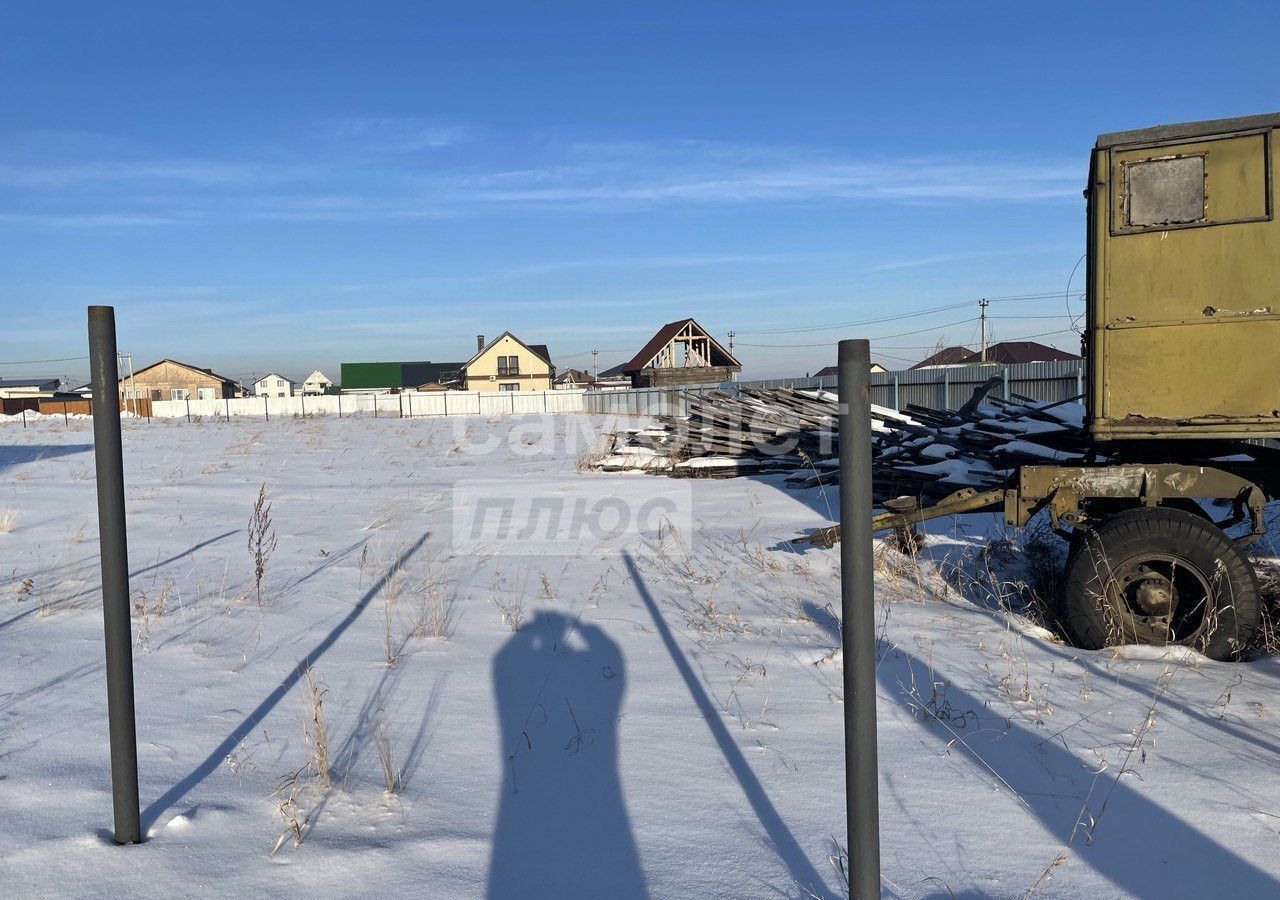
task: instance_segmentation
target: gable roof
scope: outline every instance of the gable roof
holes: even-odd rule
[[[1003,364],[1012,364],[1032,362],[1076,360],[1082,358],[1075,354],[1033,341],[1003,341],[989,346],[986,355],[987,361]],[[981,353],[974,353],[969,362],[980,362]]]
[[[540,358],[550,366],[553,366],[547,344],[527,344],[508,331],[504,331],[490,342],[459,368],[464,370],[481,357],[505,337],[509,337],[521,346]]]
[[[235,384],[234,380],[214,372],[210,369],[198,367],[169,358],[164,358],[135,371],[129,375],[124,376],[118,379],[122,382],[141,374],[164,363],[170,363],[197,373],[208,375],[226,383]]]
[[[273,377],[281,379],[291,384],[294,384],[293,380],[285,376],[275,372],[270,372],[253,382],[254,385],[260,384],[268,379]]]
[[[332,384],[332,381],[320,370],[314,370],[305,380],[305,382],[320,381],[324,381]]]
[[[558,372],[555,379],[557,383],[573,382],[574,383],[591,383],[596,380],[588,373],[582,370],[571,368]]]
[[[691,317],[665,324],[630,361],[621,365],[618,370],[625,373],[638,371],[646,367],[664,346],[668,344],[686,325],[692,323],[701,334],[709,339],[714,353],[718,351],[726,361],[716,364],[742,367],[740,362],[700,325]]]
[[[933,366],[942,366],[959,365],[965,363],[973,356],[973,352],[965,347],[956,345],[942,349],[909,368],[914,369],[920,369]]]

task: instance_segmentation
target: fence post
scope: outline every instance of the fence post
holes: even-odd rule
[[[1084,394],[1084,385],[1083,381],[1084,377],[1083,361],[1077,361],[1076,382],[1076,393],[1078,397]]]
[[[229,407],[229,399],[224,394],[224,417],[228,422],[230,418]]]
[[[337,396],[337,403],[338,415],[340,419],[343,417],[342,411],[341,396],[340,392]]]
[[[547,396],[547,392],[544,390],[542,393],[542,398],[544,410],[544,415],[548,411]]]
[[[404,417],[404,413],[403,394],[397,394],[398,399],[399,417],[402,418]]]
[[[23,425],[24,429],[27,428],[27,421],[26,414],[27,410],[25,406],[21,409]]]
[[[412,404],[412,394],[408,394],[409,417],[413,417]]]
[[[186,409],[186,418],[189,424],[191,421],[190,406],[190,402],[189,398],[185,399]]]
[[[1006,401],[1010,399],[1010,371],[1007,365],[1003,369],[1003,397]]]
[[[840,340],[838,350],[839,433],[842,621],[846,803],[846,817],[850,896],[863,900],[881,896],[880,883],[873,550],[871,525],[872,503],[871,427],[869,387],[869,340]]]
[[[512,391],[510,400],[511,412],[514,416],[515,412],[515,391]]]
[[[118,845],[141,842],[138,790],[136,736],[122,448],[119,406],[110,402],[119,390],[114,308],[105,306],[88,307],[91,379],[93,395],[97,399],[100,413],[93,418],[93,427],[99,526],[110,752],[114,821],[114,840]]]
[[[264,405],[264,412],[265,420],[269,422],[269,405],[267,396],[264,393],[263,397]]]
[[[442,394],[443,400],[443,414],[446,418],[448,415],[448,406],[447,402],[448,392],[447,388]]]
[[[67,403],[64,399],[63,403],[64,409],[64,425],[69,425],[69,420],[67,408]]]
[[[942,410],[950,410],[950,382],[948,369],[944,368],[942,373],[943,375],[943,399]]]
[[[301,410],[301,414],[304,420],[306,416],[305,407],[305,394],[300,394]]]
[[[899,376],[896,372],[893,377],[893,401],[895,411],[901,411],[900,394],[900,383]]]

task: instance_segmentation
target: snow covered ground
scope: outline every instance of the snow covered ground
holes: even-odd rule
[[[835,496],[784,489],[779,476],[692,481],[584,471],[593,417],[124,423],[145,845],[112,846],[90,422],[0,422],[0,879],[10,897],[307,896],[770,898],[842,896],[833,838],[843,832],[837,550],[793,549],[788,539],[826,521]],[[1024,559],[1017,546],[979,556],[995,525],[983,518],[937,525],[917,564],[885,548],[878,583],[881,823],[887,897],[1280,896],[1280,799],[1273,772],[1280,757],[1280,671],[1272,658],[1238,666],[1141,648],[1082,653],[996,607]],[[279,546],[267,559],[259,604],[245,535],[254,500],[264,483]],[[315,777],[316,730],[304,662],[322,699],[330,786]],[[378,749],[389,747],[395,793],[388,793]]]

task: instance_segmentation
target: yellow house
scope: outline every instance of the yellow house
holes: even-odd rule
[[[504,332],[497,338],[485,345],[483,334],[477,337],[478,353],[462,367],[466,390],[487,392],[508,391],[550,391],[555,372],[546,345],[524,343],[509,332]]]

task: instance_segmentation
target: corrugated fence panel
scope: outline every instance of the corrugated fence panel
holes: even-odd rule
[[[581,412],[585,410],[582,389],[540,392],[508,392],[492,393],[449,391],[425,392],[403,392],[399,394],[361,394],[279,397],[254,397],[220,400],[173,400],[152,402],[152,415],[158,418],[270,418],[310,417],[315,416],[404,417],[518,415],[561,412]]]

